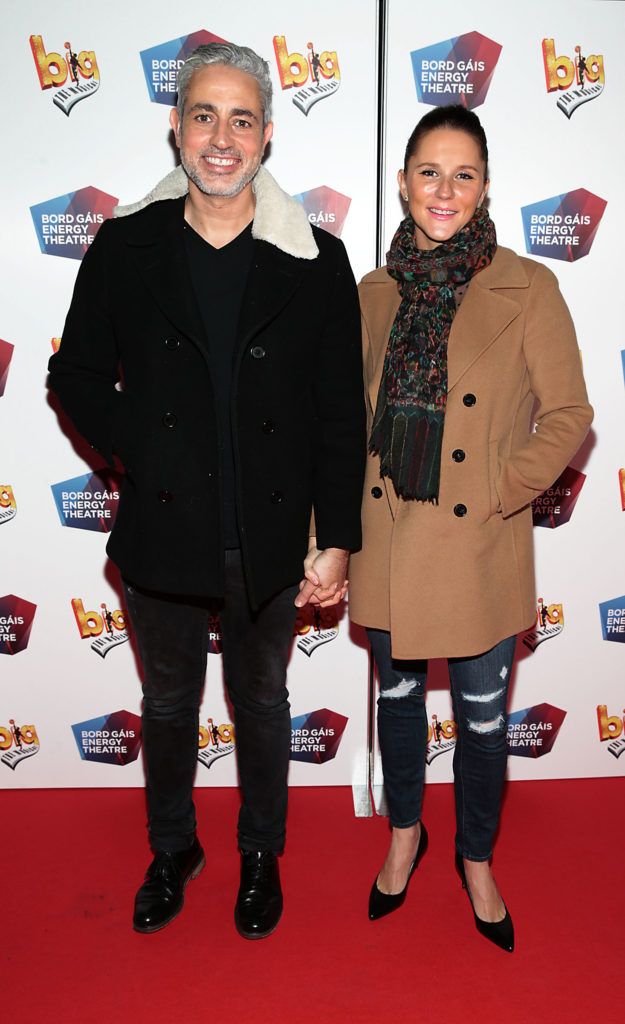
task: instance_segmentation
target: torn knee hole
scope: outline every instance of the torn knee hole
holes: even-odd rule
[[[471,720],[467,720],[467,726],[470,731],[478,734],[485,735],[491,734],[504,731],[505,725],[505,720],[504,715],[500,713],[494,719],[482,722],[476,722]]]
[[[386,699],[398,699],[403,698],[411,694],[418,686],[418,680],[405,678],[397,684],[389,689],[380,689],[380,697]]]

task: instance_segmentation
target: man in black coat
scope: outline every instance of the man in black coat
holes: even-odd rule
[[[276,927],[283,905],[276,857],[284,847],[290,736],[286,667],[297,606],[334,604],[344,595],[349,552],[360,546],[360,507],[365,447],[357,290],[342,242],[310,225],[301,206],[284,193],[260,163],[271,134],[271,83],[267,64],[251,50],[229,44],[212,44],[196,49],[179,72],[177,109],[170,116],[182,162],[146,199],[104,223],[81,265],[59,352],[50,360],[50,384],[78,430],[112,466],[117,456],[126,471],[118,514],[106,551],[120,570],[144,671],[143,739],[146,764],[149,833],[154,857],[135,901],[134,928],[147,933],[167,925],[182,908],[185,886],[204,866],[192,797],[210,616],[220,612],[226,684],[234,708],[242,802],[238,830],[242,877],[234,914],[239,933],[248,938],[264,937]]]

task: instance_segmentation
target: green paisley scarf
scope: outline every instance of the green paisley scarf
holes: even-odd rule
[[[369,446],[369,451],[380,456],[381,475],[391,478],[397,494],[403,498],[438,503],[442,442],[447,394],[447,344],[456,309],[454,290],[490,264],[497,248],[495,227],[485,207],[479,207],[469,222],[450,239],[431,250],[417,249],[415,238],[415,224],[410,214],[402,221],[392,241],[387,257],[388,273],[398,281],[401,302],[391,329]]]

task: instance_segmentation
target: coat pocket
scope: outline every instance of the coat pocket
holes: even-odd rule
[[[500,472],[499,449],[499,442],[495,440],[489,442],[489,480],[490,502],[490,514],[491,516],[501,512],[502,507],[498,489],[498,483]]]

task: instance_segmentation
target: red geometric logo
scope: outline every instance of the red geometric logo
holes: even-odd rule
[[[293,196],[304,207],[310,223],[327,231],[335,236],[340,237],[351,203],[351,198],[326,186],[321,186]]]
[[[10,343],[0,339],[0,398],[4,395],[8,377],[9,369],[14,350],[14,346]]]
[[[92,186],[88,186],[71,193],[65,194],[32,206],[31,214],[39,242],[41,252],[49,255],[81,260],[90,246],[103,222],[112,217],[114,207],[118,204],[118,199]]]
[[[545,703],[509,714],[507,737],[509,754],[532,758],[538,758],[550,752],[554,745],[563,722],[566,716],[566,711]]]
[[[569,522],[587,476],[571,467],[567,467],[560,476],[548,490],[532,501],[533,525],[548,528],[555,528]]]
[[[327,709],[322,709],[292,718],[291,747],[291,760],[309,762],[321,764],[331,760],[335,757],[348,721],[347,717]]]
[[[419,102],[439,106],[461,104],[468,109],[473,109],[484,103],[502,49],[501,45],[475,31],[410,52],[412,69]]]
[[[14,655],[26,649],[28,645],[37,605],[11,594],[0,598],[0,654]]]
[[[607,201],[583,188],[554,196],[521,208],[525,237],[527,254],[573,262],[588,255],[592,247],[598,228],[607,205]]]

